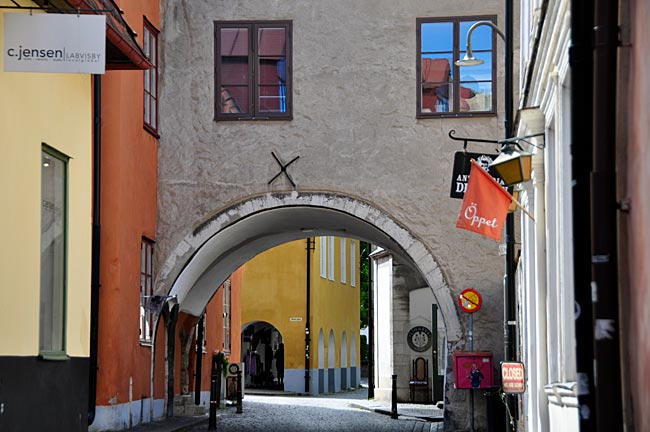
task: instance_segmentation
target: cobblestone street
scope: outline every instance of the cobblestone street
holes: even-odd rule
[[[393,420],[389,416],[361,409],[358,404],[360,400],[365,400],[366,390],[319,397],[298,397],[246,395],[243,405],[243,414],[236,414],[234,406],[218,412],[217,430],[226,432],[273,431],[283,432],[316,431],[385,432],[392,431],[417,432],[429,432],[442,430],[442,422],[436,423],[410,417]],[[192,432],[207,431],[207,423],[191,429]]]

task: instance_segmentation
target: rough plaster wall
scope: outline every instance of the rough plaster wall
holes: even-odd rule
[[[454,296],[469,285],[482,291],[484,304],[476,329],[477,348],[495,351],[497,363],[501,354],[502,287],[503,259],[497,256],[496,242],[453,228],[461,201],[448,198],[453,153],[461,148],[446,135],[451,128],[462,136],[499,138],[502,134],[501,117],[417,120],[415,116],[416,94],[416,17],[476,14],[502,14],[502,3],[493,0],[469,2],[441,1],[436,2],[406,1],[398,3],[387,0],[333,0],[316,2],[253,0],[239,1],[163,0],[162,51],[160,97],[159,212],[156,259],[159,265],[200,222],[236,201],[272,190],[290,190],[290,184],[282,177],[269,187],[267,183],[279,170],[270,153],[274,149],[285,160],[301,156],[289,169],[300,191],[331,191],[363,198],[393,217],[424,243],[437,261]],[[269,122],[214,122],[214,20],[287,19],[293,20],[293,120]],[[498,62],[497,82],[503,83],[503,63]],[[502,108],[502,88],[497,88],[498,106]],[[493,149],[475,146],[469,150],[488,151]]]

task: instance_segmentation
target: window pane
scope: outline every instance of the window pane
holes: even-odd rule
[[[157,107],[156,100],[152,98],[151,101],[151,116],[149,124],[153,127],[151,128],[157,129],[157,113],[156,111]]]
[[[484,63],[476,66],[471,66],[459,67],[460,77],[460,81],[488,81],[492,80],[492,52],[473,52],[474,57],[484,61]],[[465,52],[461,51],[460,56],[462,59],[465,55]]]
[[[220,113],[248,113],[248,103],[249,91],[248,86],[227,86],[229,87],[222,86],[220,97]]]
[[[42,152],[42,162],[41,244],[40,305],[40,323],[39,350],[44,351],[64,351],[65,276],[66,198],[66,169],[65,162],[52,156],[46,152]]]
[[[492,50],[492,32],[494,31],[488,24],[477,26],[472,33],[471,40],[472,50]],[[465,49],[466,47],[467,33],[472,25],[479,21],[467,21],[460,23],[460,48]]]
[[[450,112],[453,108],[453,86],[451,85],[453,70],[451,66],[451,55],[446,56],[425,55],[421,61],[422,78],[421,95],[421,110],[423,113],[442,112]]]
[[[248,61],[248,57],[224,57],[222,56],[220,68],[221,85],[246,85],[248,82],[249,68]]]
[[[144,117],[145,123],[150,124],[151,124],[150,105],[150,97],[148,93],[145,93],[144,102]]]
[[[259,108],[260,112],[286,112],[286,88],[283,86],[259,86]]]
[[[453,23],[449,22],[438,22],[436,23],[425,23],[421,24],[421,49],[422,53],[430,52],[453,51]]]
[[[143,49],[144,53],[148,58],[150,54],[150,43],[149,45],[150,37],[150,32],[146,26],[144,28],[143,36],[144,44]]]
[[[460,111],[492,111],[492,82],[475,82],[461,82],[460,97]]]
[[[227,56],[240,56],[247,57],[249,53],[249,37],[247,28],[222,28],[220,32],[221,39],[220,46],[220,52],[222,57]]]
[[[285,56],[285,36],[286,32],[284,28],[258,28],[258,57],[266,57],[273,58],[277,60]]]
[[[155,68],[156,68],[158,63],[157,54],[157,37],[153,34],[151,34],[150,48],[151,52],[149,54],[149,58],[154,67]]]

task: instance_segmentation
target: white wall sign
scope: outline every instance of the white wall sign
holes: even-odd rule
[[[4,39],[3,56],[4,72],[40,72],[101,74],[105,73],[106,19],[105,15],[48,14],[4,13]]]
[[[298,322],[302,321],[302,317],[290,317],[290,321],[293,322]]]

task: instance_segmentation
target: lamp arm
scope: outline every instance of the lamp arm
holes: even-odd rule
[[[490,21],[478,21],[471,26],[468,30],[466,38],[466,49],[468,57],[472,57],[471,40],[471,35],[475,28],[484,25],[489,25],[505,42],[505,35],[495,24]]]

